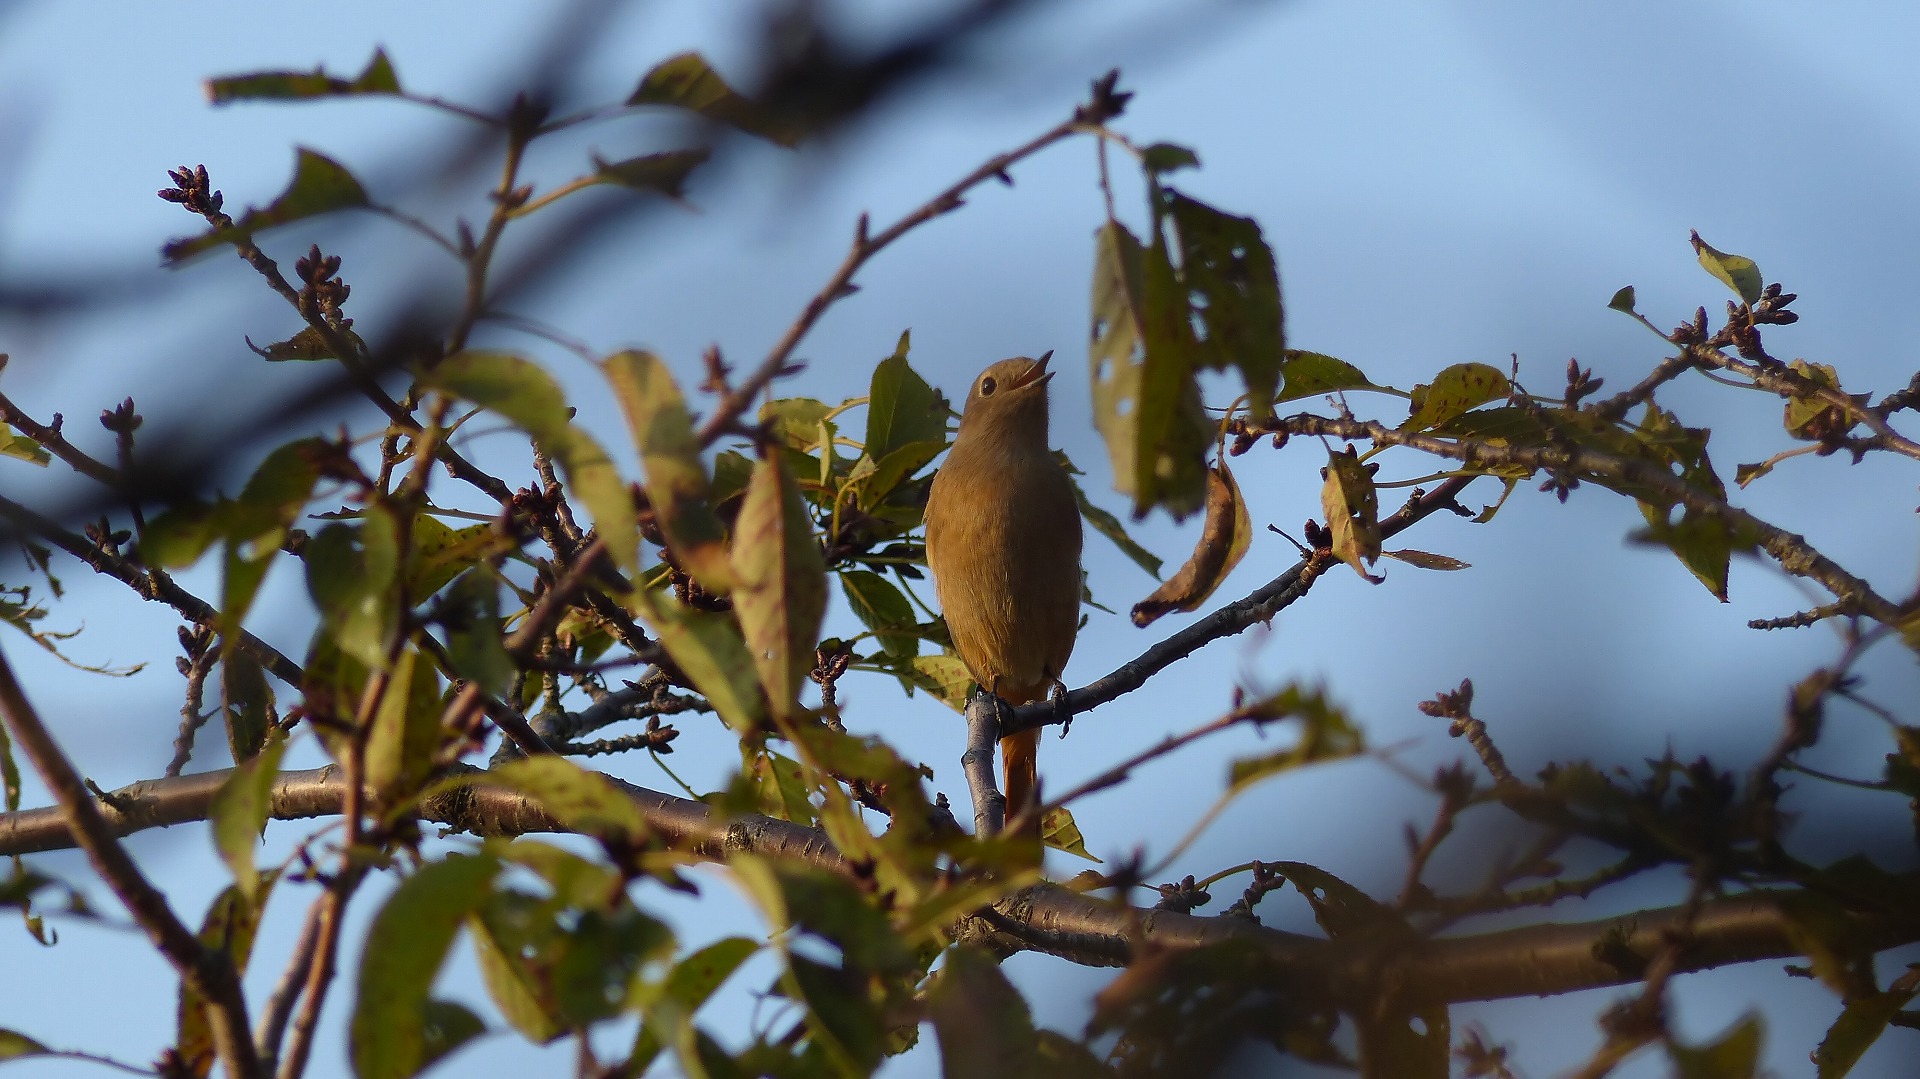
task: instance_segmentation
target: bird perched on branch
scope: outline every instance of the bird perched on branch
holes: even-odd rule
[[[1019,356],[993,363],[972,383],[951,453],[933,481],[925,513],[927,559],[955,649],[980,686],[1012,706],[1044,699],[1057,685],[1075,643],[1082,590],[1081,570],[1082,523],[1072,482],[1048,446],[1048,352],[1037,360]],[[1036,792],[1038,728],[1001,739],[1008,818],[1030,809]]]

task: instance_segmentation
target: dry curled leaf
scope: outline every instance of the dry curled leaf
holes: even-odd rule
[[[1243,557],[1251,540],[1251,523],[1241,492],[1224,462],[1208,470],[1206,516],[1200,539],[1189,559],[1174,576],[1131,609],[1132,622],[1143,628],[1173,610],[1193,611],[1212,593]]]

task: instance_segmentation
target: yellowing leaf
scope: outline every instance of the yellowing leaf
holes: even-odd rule
[[[1381,535],[1377,516],[1378,506],[1372,475],[1359,460],[1355,450],[1331,452],[1322,491],[1322,505],[1327,518],[1334,554],[1369,581],[1378,581],[1364,567],[1378,558],[1381,550]]]
[[[711,593],[725,594],[733,588],[733,577],[727,554],[725,530],[710,506],[711,491],[700,449],[684,399],[664,361],[650,352],[628,350],[609,357],[604,367],[630,428],[646,474],[648,499],[675,560]]]
[[[1755,304],[1761,299],[1764,285],[1761,273],[1752,259],[1719,251],[1704,242],[1697,231],[1692,231],[1690,237],[1700,263],[1708,272],[1728,286],[1747,304]]]
[[[1046,809],[1041,822],[1041,839],[1045,845],[1096,863],[1103,861],[1088,852],[1082,835],[1069,811],[1062,806],[1053,806]]]
[[[757,464],[736,521],[732,558],[735,577],[734,610],[775,716],[787,716],[797,709],[798,692],[813,664],[826,604],[825,566],[803,499],[777,454],[770,454]]]
[[[1485,403],[1506,397],[1510,389],[1508,378],[1504,373],[1488,364],[1475,362],[1452,365],[1441,371],[1430,385],[1417,386],[1413,392],[1410,417],[1398,428],[1404,431],[1422,431],[1442,424]]]

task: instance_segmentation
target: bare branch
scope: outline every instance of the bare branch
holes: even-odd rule
[[[94,868],[123,903],[157,949],[188,984],[207,1001],[210,1022],[217,1050],[230,1076],[250,1078],[259,1074],[259,1062],[249,1035],[246,1008],[237,976],[223,951],[203,947],[195,934],[175,916],[164,895],[148,882],[109,828],[80,774],[76,772],[31,707],[4,656],[0,654],[0,716],[59,804],[59,814],[74,843],[84,850]]]

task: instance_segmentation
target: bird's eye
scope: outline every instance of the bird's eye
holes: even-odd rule
[[[983,397],[992,395],[995,391],[997,384],[995,379],[991,376],[983,376],[979,384],[979,395]]]

